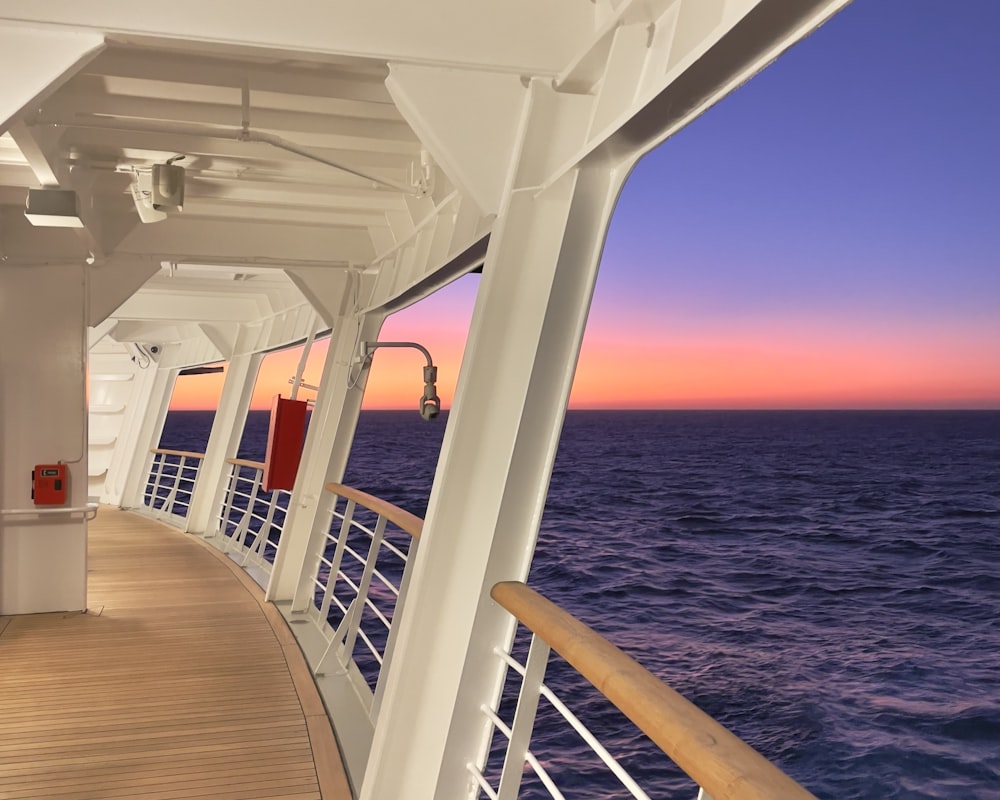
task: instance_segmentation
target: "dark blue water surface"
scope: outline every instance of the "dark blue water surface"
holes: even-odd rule
[[[1000,798],[1000,412],[569,412],[529,583],[601,632],[823,798]],[[345,481],[423,515],[445,424],[426,424],[413,412],[363,413]],[[556,661],[547,679],[639,777],[652,797],[694,797],[664,760],[594,698]],[[531,747],[571,798],[623,797],[616,784],[587,769],[575,744],[543,717]],[[162,446],[199,449],[205,445],[210,414],[172,412]],[[262,459],[267,414],[253,413],[240,455]],[[544,797],[529,780],[523,797]]]

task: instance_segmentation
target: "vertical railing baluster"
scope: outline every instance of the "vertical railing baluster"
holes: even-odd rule
[[[238,476],[239,467],[235,464],[231,464],[231,469],[229,483],[227,489],[227,494],[220,513],[220,533],[225,536],[231,521],[231,515],[236,486],[238,482],[237,474]]]
[[[389,673],[399,626],[396,622],[405,603],[413,566],[415,562],[419,540],[415,538],[411,538],[403,572],[398,589],[399,591],[392,613],[391,623],[383,655],[383,662],[377,679],[372,706],[370,712],[370,717],[374,723],[379,714],[385,687],[386,678]]]
[[[186,456],[180,456],[180,460],[173,477],[173,481],[162,509],[167,514],[173,514],[181,478],[186,462]]]
[[[193,464],[189,469],[193,471],[193,476],[190,480],[190,487],[187,491],[187,502],[185,506],[185,523],[183,528],[184,532],[189,532],[190,524],[190,508],[191,500],[194,494],[200,470],[201,463],[201,459],[195,459]]]
[[[533,635],[530,646],[507,750],[504,761],[498,792],[498,800],[516,800],[524,771],[524,765],[533,728],[540,694],[540,690],[548,660],[550,648],[540,637]]]
[[[342,522],[331,563],[330,572],[326,582],[323,599],[320,609],[320,622],[326,621],[332,600],[333,593],[342,562],[346,545],[353,519],[356,503],[352,500],[347,500]]]
[[[254,547],[254,552],[259,563],[265,563],[266,548],[274,517],[281,490],[276,489],[272,491],[267,514]]]
[[[317,609],[315,598],[315,591],[321,565],[321,559],[330,538],[330,532],[339,495],[324,491],[324,499],[329,498],[325,506],[323,514],[317,514],[310,540],[309,556],[305,560],[301,571],[293,600],[293,609],[310,613]],[[318,618],[317,623],[322,630],[325,619]]]
[[[155,502],[158,497],[158,491],[162,477],[163,466],[166,458],[165,454],[157,453],[154,456],[156,471],[151,494],[149,500],[149,507],[152,512],[156,510]]]
[[[247,506],[234,533],[226,547],[226,552],[232,547],[241,548],[244,546],[244,542],[259,489],[262,472],[258,467],[255,471],[254,478],[250,494],[247,501]]]
[[[379,555],[387,521],[385,516],[379,515],[372,537],[368,555],[366,559],[362,578],[359,584],[357,599],[358,606],[345,640],[344,651],[348,658],[354,649],[374,571],[376,562]]]

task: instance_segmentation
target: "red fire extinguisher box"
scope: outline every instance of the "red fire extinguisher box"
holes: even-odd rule
[[[278,395],[273,399],[262,482],[264,491],[279,489],[291,490],[294,484],[301,456],[305,434],[307,403],[303,401],[288,399]]]

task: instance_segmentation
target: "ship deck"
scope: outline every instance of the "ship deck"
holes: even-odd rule
[[[88,612],[0,617],[0,796],[7,800],[41,797],[63,800],[140,797],[149,800],[211,797],[215,800],[348,800],[351,796],[332,730],[306,664],[284,620],[249,577],[229,559],[200,540],[138,515],[102,506],[88,530]]]

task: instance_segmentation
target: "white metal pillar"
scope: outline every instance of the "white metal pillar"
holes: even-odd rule
[[[222,391],[204,457],[201,462],[195,487],[188,513],[188,531],[212,535],[217,529],[218,522],[214,517],[218,510],[229,473],[224,460],[235,456],[241,440],[262,356],[258,353],[233,356],[229,362]]]
[[[534,187],[530,166],[545,146],[553,108],[545,107],[542,114],[528,111],[521,147],[491,240],[455,399],[432,491],[420,549],[402,616],[394,659],[361,795],[362,800],[408,797],[462,798],[474,791],[466,764],[476,762],[484,749],[489,727],[479,708],[499,692],[503,671],[492,649],[510,636],[513,626],[508,615],[488,598],[489,588],[499,580],[523,579],[528,571],[584,329],[607,224],[627,169],[598,166],[572,169],[547,189]]]
[[[353,439],[368,372],[362,371],[356,358],[360,342],[376,339],[386,316],[381,312],[341,318],[334,326],[324,367],[321,385],[312,413],[302,458],[267,592],[267,599],[273,601],[290,600],[294,598],[313,536],[324,534],[316,528],[323,520],[324,484],[342,479]]]

